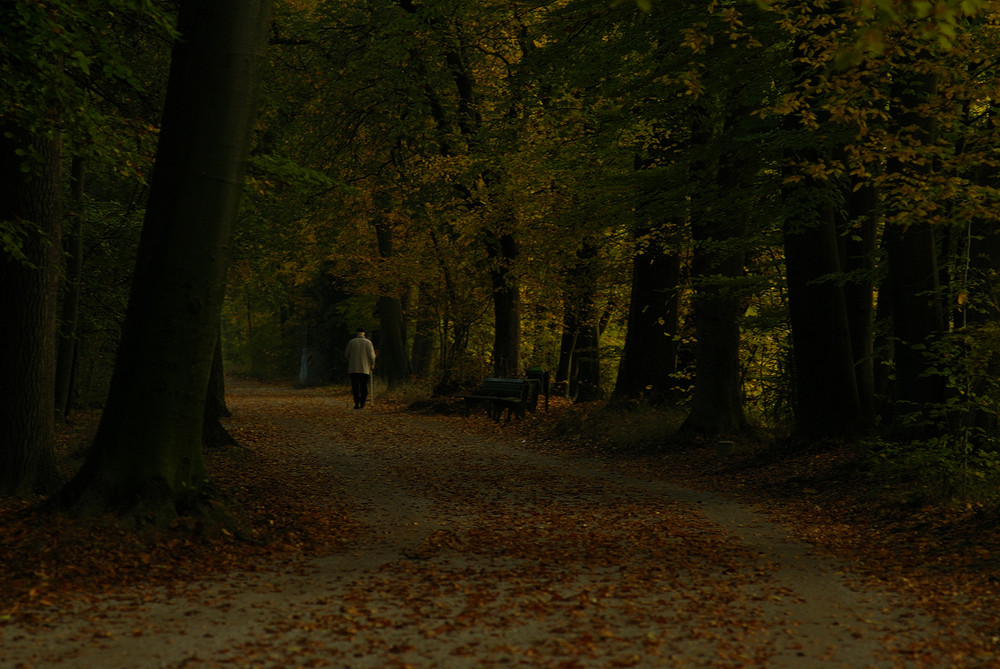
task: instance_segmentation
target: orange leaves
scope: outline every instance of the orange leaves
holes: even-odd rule
[[[604,462],[597,457],[608,429],[581,441],[544,438],[559,419],[543,413],[500,427],[486,421],[407,415],[381,403],[377,411],[355,412],[337,395],[277,393],[233,402],[232,432],[239,434],[247,453],[211,456],[210,466],[254,543],[221,533],[200,535],[187,520],[153,537],[120,532],[112,526],[35,515],[23,508],[7,508],[0,526],[5,571],[0,577],[1,624],[81,619],[75,642],[99,651],[162,638],[168,627],[152,623],[147,610],[173,607],[172,625],[200,641],[223,637],[163,666],[350,666],[359,657],[385,667],[457,665],[559,667],[768,667],[777,649],[833,664],[844,645],[808,644],[802,636],[816,626],[793,615],[811,605],[827,615],[826,600],[777,579],[783,556],[748,546],[700,511],[702,493],[674,502],[667,479],[693,488],[716,488],[769,509],[806,541],[838,557],[837,569],[879,581],[873,596],[890,588],[945,624],[937,636],[881,627],[878,609],[841,619],[848,646],[883,641],[890,657],[904,665],[987,666],[998,658],[993,591],[998,532],[984,509],[956,510],[945,524],[936,509],[883,511],[871,505],[871,492],[841,478],[846,454],[825,450],[779,460],[754,460],[750,443],[724,462],[714,458],[714,445]],[[77,616],[67,604],[102,601],[122,611],[88,606]],[[902,626],[928,626],[916,611]],[[880,614],[902,618],[894,599]],[[553,413],[580,409],[555,403]]]

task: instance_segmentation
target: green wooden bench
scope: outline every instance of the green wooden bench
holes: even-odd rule
[[[526,415],[526,411],[534,412],[537,406],[541,383],[533,379],[511,379],[487,377],[475,393],[463,396],[466,417],[470,416],[473,406],[484,406],[489,416],[498,422],[506,410],[508,422],[512,414],[522,418]]]

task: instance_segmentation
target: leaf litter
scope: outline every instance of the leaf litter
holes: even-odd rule
[[[211,474],[253,541],[180,522],[166,531],[142,534],[117,530],[111,519],[79,520],[40,514],[24,504],[4,501],[0,526],[0,667],[453,667],[514,666],[548,667],[984,667],[997,665],[996,612],[991,605],[993,534],[964,534],[958,524],[879,513],[837,487],[810,483],[813,493],[788,495],[788,480],[805,480],[802,469],[821,468],[821,456],[809,455],[778,467],[715,458],[710,444],[671,454],[624,457],[604,450],[599,438],[552,438],[554,411],[499,425],[478,417],[417,415],[381,400],[375,409],[355,413],[342,389],[291,390],[243,382],[231,387],[229,428],[244,450],[209,455]]]

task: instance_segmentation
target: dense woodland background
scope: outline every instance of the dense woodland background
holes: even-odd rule
[[[170,508],[182,514],[206,484],[200,457],[205,407],[210,425],[220,409],[211,400],[222,360],[226,371],[305,385],[343,383],[342,348],[357,325],[368,328],[379,352],[378,375],[387,390],[447,395],[478,384],[484,376],[519,377],[531,366],[551,371],[558,391],[578,402],[605,402],[617,411],[669,410],[691,436],[778,435],[793,449],[825,440],[854,443],[875,467],[895,467],[939,496],[993,499],[1000,475],[998,299],[1000,138],[997,115],[1000,39],[995,5],[980,0],[687,2],[381,0],[241,2],[59,1],[6,3],[0,10],[0,312],[0,493],[53,492],[67,505]],[[77,409],[108,407],[84,474],[62,489],[50,458],[53,426]]]

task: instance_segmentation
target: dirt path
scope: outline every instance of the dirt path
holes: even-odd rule
[[[783,531],[753,511],[710,494],[682,489],[663,481],[638,478],[595,461],[538,453],[528,444],[503,442],[470,433],[462,419],[434,419],[392,412],[376,404],[373,410],[353,411],[346,396],[247,386],[230,389],[235,426],[263,427],[280,437],[290,466],[307,466],[330,484],[330,500],[346,501],[364,529],[345,553],[166,590],[111,593],[94,606],[73,611],[38,634],[7,626],[0,641],[0,667],[471,667],[504,666],[573,667],[886,667],[975,666],[966,660],[954,665],[928,651],[940,629],[887,593],[851,590],[833,563],[812,554],[809,546],[788,540]]]

